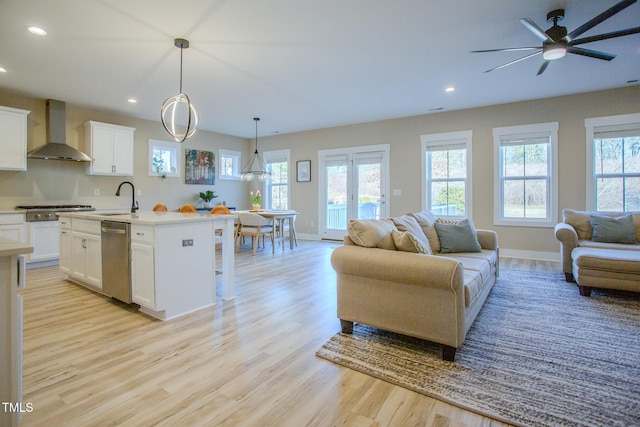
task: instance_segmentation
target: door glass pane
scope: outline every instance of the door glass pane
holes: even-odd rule
[[[326,166],[326,198],[327,202],[326,211],[326,229],[346,230],[347,222],[347,167],[346,162],[342,163],[333,163]]]
[[[381,195],[380,182],[380,175],[381,167],[379,161],[374,162],[368,161],[359,161],[356,166],[357,181],[358,219],[379,219]]]

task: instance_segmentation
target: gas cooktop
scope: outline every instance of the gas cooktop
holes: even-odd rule
[[[28,205],[16,206],[16,209],[26,210],[26,222],[47,221],[56,221],[57,217],[56,212],[93,211],[96,209],[88,205],[75,204],[71,205]]]

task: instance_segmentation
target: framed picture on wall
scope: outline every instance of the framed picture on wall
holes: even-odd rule
[[[297,182],[311,182],[311,160],[305,160],[303,161],[297,161]]]
[[[215,185],[215,153],[209,151],[195,150],[185,150],[185,184]]]

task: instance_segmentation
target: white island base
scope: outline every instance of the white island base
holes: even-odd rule
[[[99,242],[92,244],[89,238],[91,230],[99,229],[101,220],[131,223],[131,291],[132,301],[140,306],[141,312],[158,319],[168,320],[214,305],[216,300],[215,283],[214,229],[223,229],[222,256],[222,282],[221,297],[226,300],[234,299],[234,266],[233,237],[234,217],[230,215],[212,215],[208,213],[142,212],[136,214],[90,213],[63,213],[60,217],[70,217],[70,230],[61,229],[61,233],[68,233],[78,238],[65,239],[61,236],[61,254],[70,254],[71,259],[61,256],[60,269],[68,273],[69,279],[106,295],[101,286],[100,269],[94,269],[90,275],[75,267],[74,258],[82,257],[82,251],[100,250]],[[87,255],[85,259],[100,259],[102,254]],[[65,244],[73,245],[79,241],[78,248],[63,248]],[[93,238],[98,240],[98,236],[94,233]]]

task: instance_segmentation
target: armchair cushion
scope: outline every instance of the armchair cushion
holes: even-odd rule
[[[612,217],[597,215],[590,215],[590,222],[592,229],[592,240],[596,242],[632,244],[636,244],[635,230],[632,215],[624,215],[617,217]]]

